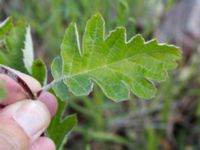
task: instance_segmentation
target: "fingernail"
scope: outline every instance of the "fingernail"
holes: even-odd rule
[[[45,105],[41,102],[37,101],[28,101],[28,102],[23,104],[15,113],[13,116],[14,119],[17,123],[24,131],[32,141],[33,141],[39,137],[44,131],[47,127],[50,121],[50,114],[48,110]]]

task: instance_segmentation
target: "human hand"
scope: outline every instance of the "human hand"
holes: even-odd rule
[[[47,92],[44,92],[40,95],[39,100],[35,100],[35,101],[27,99],[24,92],[18,83],[17,83],[6,75],[0,74],[0,80],[4,80],[4,86],[7,92],[6,97],[2,100],[0,100],[0,150],[55,150],[55,146],[52,140],[46,137],[42,137],[40,136],[45,130],[48,126],[50,122],[51,117],[56,113],[57,107],[57,102],[55,97],[51,94]],[[34,93],[38,92],[41,88],[40,84],[36,80],[29,76],[19,72],[15,71],[27,84]]]

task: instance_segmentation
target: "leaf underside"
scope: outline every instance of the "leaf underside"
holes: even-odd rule
[[[107,97],[115,101],[119,101],[129,99],[130,92],[132,92],[139,97],[145,99],[153,97],[156,93],[156,89],[152,81],[156,81],[159,82],[165,80],[167,76],[167,71],[173,69],[177,66],[176,61],[181,58],[181,52],[177,47],[165,44],[160,44],[155,40],[145,42],[141,35],[136,35],[127,42],[125,28],[121,27],[118,27],[114,30],[110,32],[108,36],[105,36],[105,27],[103,17],[99,14],[95,14],[87,23],[82,41],[82,45],[80,46],[79,38],[76,25],[75,23],[71,23],[66,31],[61,47],[62,67],[62,77],[64,78],[64,82],[72,93],[77,96],[88,95],[92,90],[94,83],[98,84]]]
[[[31,34],[31,29],[29,25],[26,29],[25,39],[24,44],[24,48],[22,49],[23,55],[23,59],[24,65],[27,70],[31,75],[32,73],[32,66],[34,59],[34,55],[33,44]]]
[[[68,90],[66,86],[63,82],[62,80],[61,82],[57,82],[57,83],[53,85],[53,88],[52,86],[54,93],[55,91],[56,96],[60,98],[60,100],[65,101],[66,101],[69,96]],[[62,77],[62,61],[60,57],[58,55],[53,61],[51,67],[52,77],[53,75],[54,79],[59,79],[60,77],[61,75]]]

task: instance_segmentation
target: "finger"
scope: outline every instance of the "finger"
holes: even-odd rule
[[[26,136],[23,135],[25,134],[22,134],[23,131],[11,121],[6,120],[8,121],[1,120],[0,127],[0,149],[3,150],[27,150],[29,143]]]
[[[0,80],[4,81],[3,85],[4,85],[7,95],[6,96],[3,100],[1,100],[0,104],[5,105],[12,103],[16,100],[16,101],[24,98],[25,96],[21,87],[13,80],[9,77],[5,75],[0,74]]]
[[[4,83],[5,91],[6,89],[7,93],[6,97],[2,100],[0,102],[1,105],[7,105],[23,99],[27,97],[26,96],[25,93],[20,85],[12,79],[6,75],[2,74],[0,74],[0,81],[1,79]],[[20,77],[21,78],[25,81],[32,91],[35,93],[41,89],[41,86],[38,81],[31,77],[27,75],[17,71],[15,71]]]
[[[42,92],[39,98],[40,101],[44,103],[47,107],[52,117],[53,116],[54,116],[57,111],[58,105],[56,97],[52,94],[48,92]],[[0,106],[0,111],[3,107],[4,106]]]
[[[46,137],[41,137],[34,143],[33,144],[29,149],[30,150],[56,150],[55,145],[52,140]]]
[[[48,92],[42,92],[39,98],[39,100],[45,104],[49,110],[52,117],[53,116],[54,116],[57,110],[57,108],[58,106],[56,97],[52,94]]]
[[[41,135],[48,126],[50,122],[50,114],[47,108],[42,102],[38,101],[30,101],[24,100],[26,101],[20,101],[10,105],[1,110],[0,115],[0,149],[9,150],[27,150],[29,146],[29,144],[35,142],[37,138]],[[8,148],[5,148],[7,144]]]

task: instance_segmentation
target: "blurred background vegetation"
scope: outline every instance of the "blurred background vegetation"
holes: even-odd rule
[[[181,47],[183,51],[183,59],[177,71],[171,72],[167,81],[159,85],[159,92],[155,98],[148,100],[140,100],[136,97],[132,95],[131,100],[118,103],[108,100],[96,86],[94,92],[87,97],[75,97],[71,96],[68,100],[66,110],[66,114],[72,114],[77,113],[78,119],[78,124],[68,138],[65,149],[74,150],[177,150],[200,150],[200,80],[199,76],[200,62],[198,49],[200,38],[197,33],[200,33],[200,22],[198,18],[200,10],[198,0],[158,0],[36,0],[32,1],[28,0],[0,0],[0,21],[2,21],[11,15],[15,21],[21,19],[26,20],[31,27],[36,57],[44,60],[48,67],[53,58],[58,55],[64,31],[71,21],[77,22],[78,27],[80,34],[83,34],[86,22],[88,18],[97,12],[101,12],[106,22],[106,33],[118,26],[125,26],[127,30],[127,38],[139,33],[143,35],[146,40],[157,38],[161,41],[167,41]],[[182,12],[190,14],[188,17],[182,17]],[[199,28],[195,28],[197,23]]]

